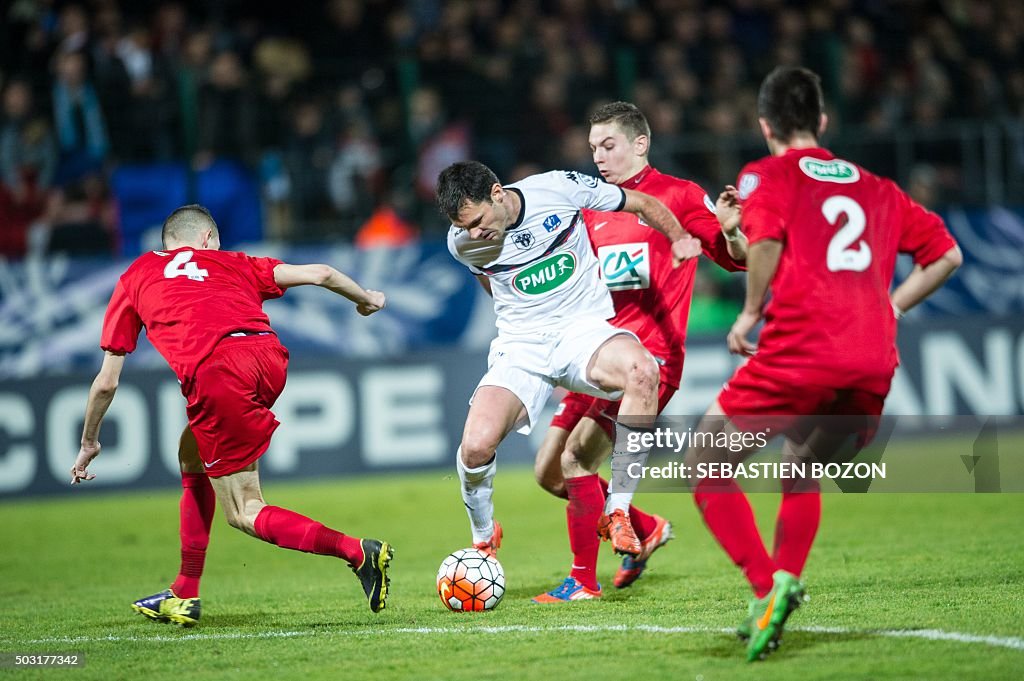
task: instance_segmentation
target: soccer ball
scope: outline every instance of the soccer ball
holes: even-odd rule
[[[492,609],[500,603],[505,591],[505,581],[503,568],[496,559],[474,548],[466,548],[454,552],[444,559],[437,573],[437,589],[441,600],[448,609],[455,611],[479,611]]]

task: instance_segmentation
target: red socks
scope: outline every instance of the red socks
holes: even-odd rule
[[[573,555],[573,564],[570,575],[590,589],[598,590],[596,572],[600,540],[597,531],[600,516],[604,510],[605,497],[597,474],[579,477],[565,479],[565,486],[569,500],[566,512],[570,544]]]
[[[731,479],[718,479],[706,478],[699,481],[694,491],[694,499],[709,529],[736,565],[742,569],[758,598],[764,597],[772,588],[775,564],[768,554],[756,525],[751,507],[741,488]]]
[[[198,598],[200,581],[204,566],[216,501],[215,493],[207,476],[201,473],[182,473],[183,492],[180,503],[180,528],[181,562],[180,571],[171,588],[175,595],[180,598]]]
[[[268,505],[263,508],[255,519],[254,528],[257,536],[267,542],[285,548],[322,555],[341,557],[355,567],[362,563],[363,555],[360,540],[328,528],[321,523],[284,508]]]
[[[170,589],[180,598],[199,597],[199,590],[217,497],[206,474],[183,473],[182,478],[183,493],[180,504],[181,569]],[[360,539],[340,533],[306,517],[281,507],[265,506],[255,519],[255,532],[259,538],[282,547],[323,555],[337,556],[357,566],[364,560]]]
[[[570,543],[570,547],[573,553],[573,564],[570,575],[587,587],[594,590],[599,588],[596,573],[600,543],[597,530],[600,517],[603,512],[609,482],[595,474],[565,479],[565,488],[569,501],[566,512]],[[630,520],[638,537],[642,540],[653,532],[657,524],[654,518],[631,505],[629,509]]]
[[[638,538],[642,541],[648,537],[656,528],[657,522],[654,517],[642,511],[633,505],[629,506],[629,516],[631,524]],[[602,494],[607,497],[609,484],[607,480],[599,478],[602,490]]]
[[[804,567],[820,524],[821,507],[820,484],[815,480],[804,480],[790,481],[784,481],[782,498],[777,517],[774,543],[773,560],[778,568],[785,570],[799,577]],[[801,491],[792,491],[797,486]]]

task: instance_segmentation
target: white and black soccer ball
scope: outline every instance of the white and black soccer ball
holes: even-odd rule
[[[454,552],[445,558],[437,572],[437,589],[441,600],[448,609],[455,611],[480,611],[493,609],[500,603],[505,591],[505,580],[503,568],[496,559],[475,548],[466,548]]]

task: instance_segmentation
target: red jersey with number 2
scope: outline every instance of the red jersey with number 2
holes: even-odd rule
[[[107,309],[100,344],[102,349],[117,353],[131,353],[136,347],[140,330],[145,326],[149,340],[167,361],[183,385],[195,374],[196,368],[225,336],[238,331],[272,332],[268,318],[262,308],[264,300],[280,297],[285,291],[275,283],[274,269],[281,261],[271,258],[252,257],[240,252],[195,249],[185,247],[174,250],[148,252],[136,259],[118,281]]]
[[[742,204],[742,226],[751,244],[766,239],[780,240],[783,246],[754,360],[759,365],[788,373],[803,383],[836,388],[857,388],[886,395],[898,358],[895,344],[896,324],[889,297],[898,253],[911,253],[917,265],[928,266],[956,245],[941,219],[910,199],[894,182],[873,174],[820,148],[791,150],[782,156],[764,158],[745,166],[737,183]]]

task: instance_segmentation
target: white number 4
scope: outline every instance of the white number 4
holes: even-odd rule
[[[829,223],[835,226],[842,215],[846,214],[847,222],[834,236],[829,243],[827,251],[827,266],[830,272],[851,271],[862,272],[868,268],[872,260],[871,248],[864,240],[859,240],[856,248],[851,248],[863,233],[866,225],[866,218],[863,208],[852,198],[840,195],[831,197],[822,204],[822,212]]]
[[[175,278],[181,276],[185,276],[190,280],[202,282],[209,274],[206,269],[200,269],[196,263],[191,261],[194,253],[190,251],[183,251],[175,255],[172,261],[165,266],[164,273],[165,278]]]

